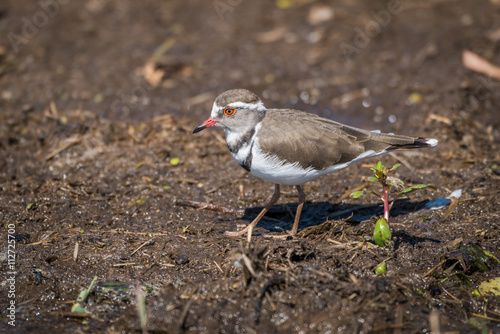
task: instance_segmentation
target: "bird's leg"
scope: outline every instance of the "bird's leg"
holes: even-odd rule
[[[275,190],[273,195],[271,199],[265,207],[259,214],[247,227],[240,231],[236,232],[231,232],[227,231],[224,233],[228,236],[234,237],[238,237],[243,235],[247,232],[247,239],[248,243],[250,243],[253,229],[262,218],[265,214],[278,200],[280,196],[280,188],[279,184],[275,184]]]
[[[291,232],[283,235],[273,236],[267,236],[274,239],[283,239],[281,240],[288,238],[289,236],[293,236],[297,234],[298,230],[299,223],[303,206],[304,205],[306,196],[301,187],[297,185],[296,188],[298,192],[298,205],[295,216],[294,221],[294,223]]]
[[[302,186],[297,185],[296,188],[298,192],[298,206],[297,208],[293,226],[292,228],[291,235],[295,235],[298,231],[299,223],[303,206],[305,201],[306,196],[301,187]]]

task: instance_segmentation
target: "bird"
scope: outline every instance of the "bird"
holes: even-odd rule
[[[347,125],[306,112],[292,109],[267,109],[256,94],[246,89],[233,89],[221,93],[214,101],[210,117],[193,130],[193,134],[213,126],[224,128],[227,145],[232,156],[240,166],[256,177],[275,184],[274,192],[270,200],[255,219],[245,228],[239,231],[227,231],[226,236],[239,237],[246,233],[248,244],[251,243],[253,229],[266,213],[280,199],[280,185],[295,186],[298,193],[298,204],[290,236],[298,232],[300,218],[306,196],[301,186],[322,176],[347,167],[360,160],[403,149],[411,149],[437,146],[438,140],[434,139],[389,134],[366,130]]]

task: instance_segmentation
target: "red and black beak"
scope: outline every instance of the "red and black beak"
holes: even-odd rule
[[[192,133],[194,134],[195,133],[199,132],[208,127],[211,127],[215,125],[217,121],[211,117],[209,117],[206,121],[199,126],[194,129]]]

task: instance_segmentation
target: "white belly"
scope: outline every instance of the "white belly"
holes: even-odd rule
[[[342,164],[337,164],[323,170],[317,170],[311,167],[303,169],[299,163],[290,163],[285,161],[281,161],[275,156],[270,156],[263,153],[256,142],[252,149],[252,160],[250,173],[262,179],[276,184],[287,185],[301,185],[305,183],[316,179],[321,176],[344,168],[357,161],[385,153],[387,151],[376,152],[372,151],[368,151],[362,154],[353,160]]]
[[[281,161],[276,157],[266,155],[259,149],[258,145],[254,145],[252,151],[252,159],[250,173],[262,179],[276,184],[289,185],[301,185],[307,182],[315,179],[322,175],[328,173],[328,171],[319,171],[310,167],[306,169],[302,168],[298,163],[290,163]]]

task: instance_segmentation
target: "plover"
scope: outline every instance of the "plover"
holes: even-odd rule
[[[210,117],[192,132],[196,133],[208,127],[216,126],[224,128],[226,141],[231,155],[242,167],[255,176],[275,184],[275,190],[271,199],[260,213],[245,229],[235,232],[225,232],[229,236],[241,236],[247,233],[247,239],[250,244],[253,229],[264,215],[280,198],[280,185],[294,185],[298,192],[298,204],[291,235],[295,235],[298,229],[301,212],[305,201],[305,195],[301,186],[305,183],[324,175],[346,167],[355,162],[396,150],[437,146],[438,140],[382,133],[375,131],[369,131],[346,125],[302,111],[289,109],[267,109],[257,95],[247,89],[235,89],[224,92],[217,97],[213,105]]]

